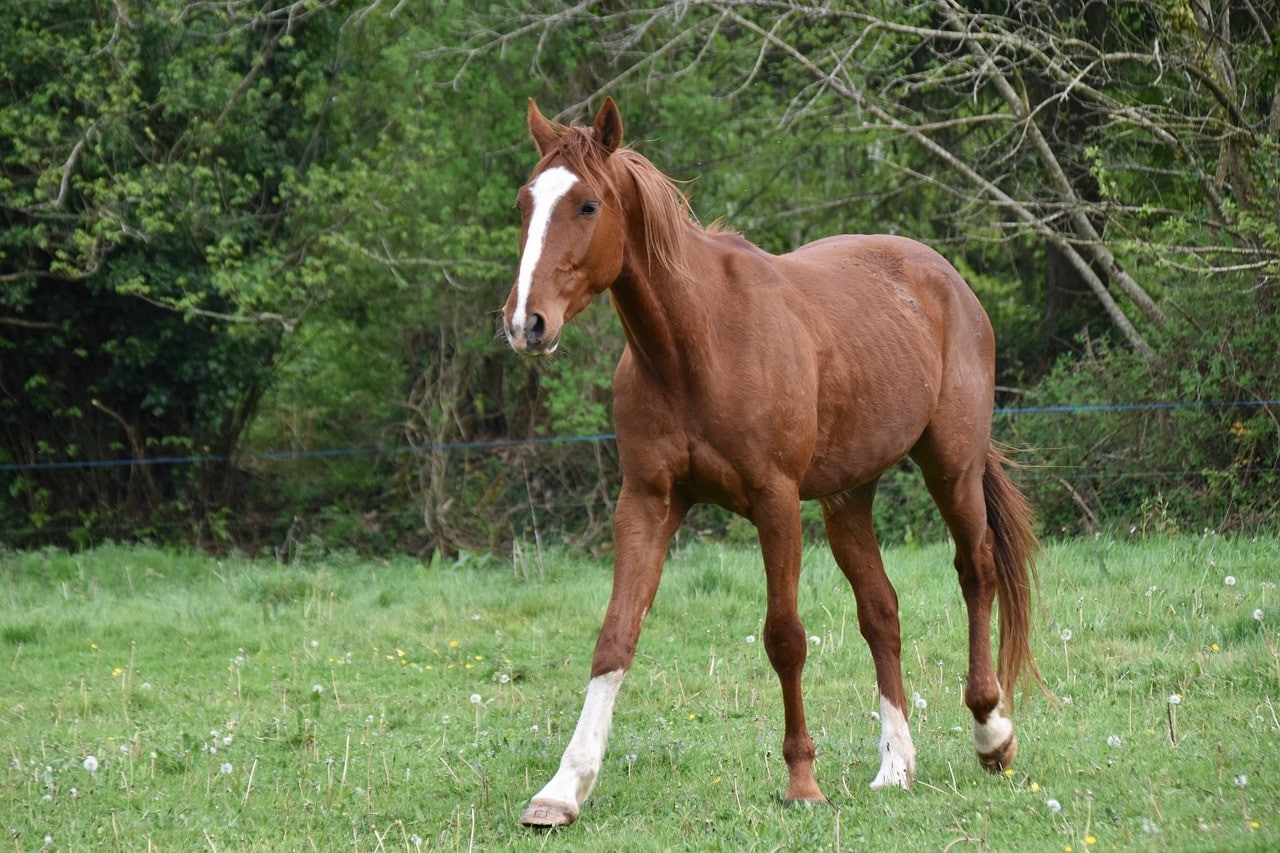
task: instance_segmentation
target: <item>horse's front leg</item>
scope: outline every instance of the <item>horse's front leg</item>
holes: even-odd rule
[[[787,801],[826,802],[812,771],[815,748],[808,731],[803,707],[801,677],[807,654],[807,638],[798,611],[798,585],[801,567],[802,541],[798,493],[793,485],[757,501],[753,508],[752,517],[758,531],[766,571],[767,606],[763,637],[767,654],[780,682],[784,709],[784,726],[783,755],[788,768],[789,780],[785,797]]]
[[[643,620],[651,605],[660,579],[668,542],[688,511],[688,504],[674,495],[657,495],[633,490],[624,485],[615,510],[615,558],[613,590],[595,652],[587,692],[580,718],[554,777],[534,797],[519,821],[526,826],[550,827],[567,825],[575,821],[599,774],[610,731],[615,700],[627,671],[631,666]]]

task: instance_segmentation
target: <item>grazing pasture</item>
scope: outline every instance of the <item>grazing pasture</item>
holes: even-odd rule
[[[846,582],[824,547],[807,548],[799,605],[812,646],[804,678],[818,752],[816,771],[831,806],[783,806],[786,775],[777,759],[782,727],[777,681],[763,650],[764,578],[757,550],[687,542],[674,550],[622,695],[601,779],[579,824],[547,834],[516,824],[528,798],[554,769],[581,707],[581,691],[612,577],[607,560],[526,548],[512,561],[470,556],[449,565],[305,555],[290,565],[132,547],[0,555],[0,747],[0,831],[12,849],[415,849],[577,849],[623,843],[632,849],[858,849],[865,848],[1095,850],[1124,849],[1276,849],[1280,844],[1280,596],[1280,537],[1233,538],[1207,533],[1128,541],[1106,538],[1049,544],[1041,564],[1034,644],[1041,671],[1060,704],[1029,690],[1014,707],[1022,746],[1012,770],[993,778],[972,759],[971,716],[963,703],[967,624],[947,545],[887,550],[886,563],[900,595],[907,688],[919,761],[912,789],[868,790],[878,765],[875,678]]]

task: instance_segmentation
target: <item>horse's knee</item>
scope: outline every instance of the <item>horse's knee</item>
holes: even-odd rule
[[[807,641],[802,623],[796,613],[781,617],[770,615],[766,617],[763,635],[766,653],[776,672],[783,673],[803,666],[807,656]]]

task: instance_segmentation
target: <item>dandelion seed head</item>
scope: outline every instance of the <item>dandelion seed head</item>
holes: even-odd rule
[[[482,697],[477,693],[473,693],[470,697],[471,704],[475,705],[479,705],[482,701]]]
[[[318,695],[322,694],[324,691],[323,685],[317,683],[312,686],[311,690],[313,694]]]
[[[821,639],[818,635],[814,635],[810,637],[810,642],[815,645],[821,645]]]
[[[223,775],[230,775],[233,771],[233,765],[229,762],[223,762],[220,767],[220,773]]]
[[[1167,701],[1171,705],[1177,705],[1181,704],[1182,699],[1179,694],[1173,693],[1175,694],[1170,694]]]
[[[1248,782],[1248,776],[1245,774],[1239,774],[1234,777],[1234,782],[1236,786],[1242,788],[1246,786]]]
[[[1069,642],[1072,638],[1073,634],[1070,628],[1064,628],[1061,632],[1061,639],[1064,643]]]
[[[88,755],[83,762],[83,766],[86,771],[90,773],[95,773],[99,768],[99,760],[93,755]]]
[[[749,645],[755,643],[756,639],[754,635],[749,635],[744,639]]]
[[[1262,622],[1264,617],[1263,609],[1259,608],[1254,610],[1252,615],[1253,619],[1257,621]]]
[[[1224,584],[1227,586],[1232,586],[1236,585],[1236,579],[1233,575],[1229,575],[1224,578]]]
[[[1159,834],[1160,830],[1158,824],[1149,818],[1144,817],[1141,822],[1141,827],[1144,833],[1155,835]]]
[[[913,702],[915,707],[922,710],[927,708],[927,701],[921,696],[919,692],[914,692]]]
[[[1045,800],[1045,804],[1050,813],[1055,814],[1061,812],[1062,807],[1059,801],[1053,798],[1049,798]]]
[[[1108,736],[1106,740],[1107,745],[1114,748],[1121,748],[1123,745],[1123,740],[1118,736],[1113,734]]]

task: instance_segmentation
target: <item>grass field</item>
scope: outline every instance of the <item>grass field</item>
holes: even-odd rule
[[[911,716],[920,767],[912,790],[869,791],[879,761],[876,687],[848,588],[824,549],[808,552],[800,602],[812,644],[805,676],[810,724],[819,749],[818,776],[832,807],[783,807],[780,697],[762,646],[763,576],[756,551],[691,544],[675,550],[619,703],[604,773],[578,824],[553,834],[522,830],[516,821],[527,799],[552,774],[577,715],[612,573],[604,562],[549,551],[509,561],[471,557],[448,567],[330,557],[287,565],[136,548],[0,555],[0,746],[0,831],[14,850],[63,849],[780,849],[1280,849],[1280,659],[1277,634],[1280,538],[1237,539],[1208,534],[1129,542],[1101,539],[1049,545],[1043,561],[1036,648],[1044,678],[1061,705],[1029,691],[1015,710],[1022,752],[1010,776],[989,777],[973,759],[969,716],[962,703],[966,633],[948,548],[891,550],[886,558],[901,598],[907,690],[922,700]]]

